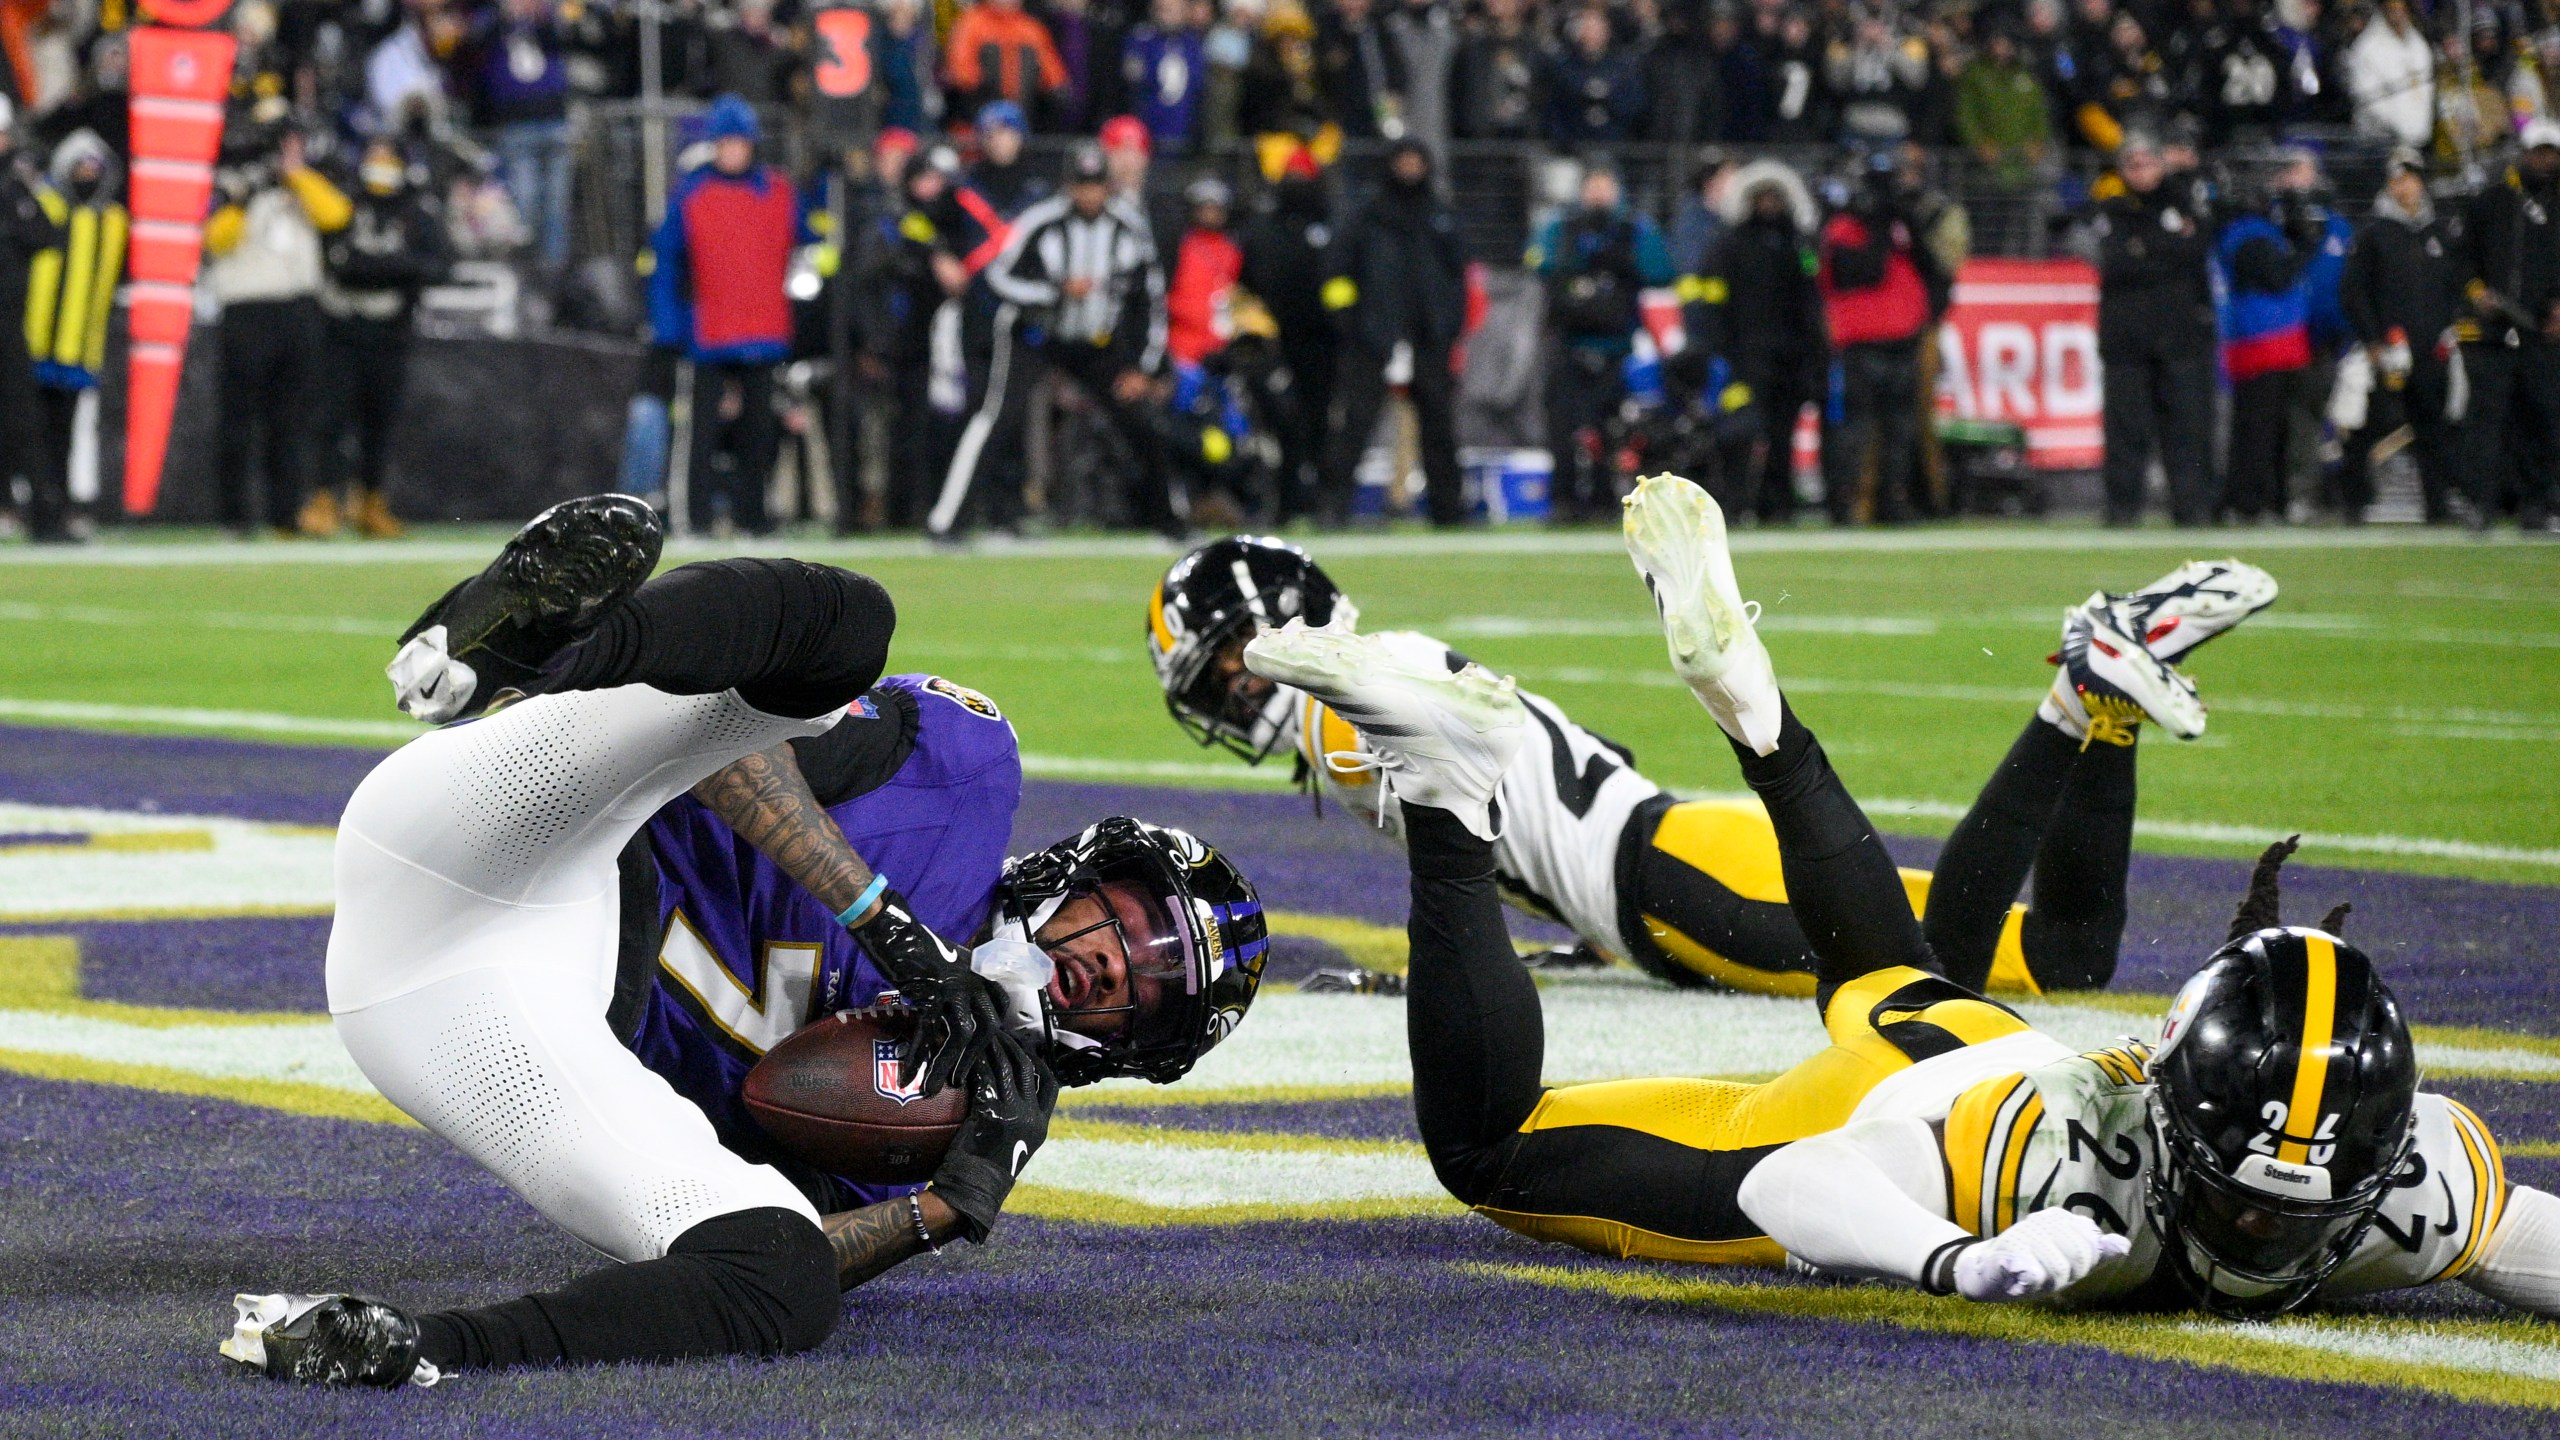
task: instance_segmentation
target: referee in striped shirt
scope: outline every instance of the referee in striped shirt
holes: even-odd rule
[[[1161,445],[1151,412],[1155,376],[1163,364],[1166,321],[1163,275],[1144,218],[1109,202],[1106,164],[1100,147],[1089,142],[1076,146],[1068,162],[1063,193],[1030,206],[1012,221],[1010,239],[984,275],[999,304],[984,400],[967,422],[927,524],[937,539],[964,532],[984,498],[974,492],[990,457],[1008,454],[1021,444],[1023,414],[1043,367],[1056,369],[1076,382],[1108,416],[1137,460],[1126,498],[1133,520],[1178,538],[1184,531],[1169,490]]]

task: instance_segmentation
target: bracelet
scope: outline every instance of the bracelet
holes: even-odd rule
[[[933,1238],[921,1207],[920,1191],[908,1193],[907,1199],[915,1232],[920,1244],[930,1253],[939,1255],[942,1248]]]
[[[872,879],[851,904],[835,916],[836,922],[841,926],[851,928],[855,919],[872,906],[888,888],[886,876],[875,873]]]
[[[1956,1294],[1954,1275],[1956,1259],[1965,1251],[1983,1242],[1979,1238],[1969,1236],[1947,1242],[1933,1250],[1921,1269],[1921,1287],[1926,1293],[1942,1296]]]

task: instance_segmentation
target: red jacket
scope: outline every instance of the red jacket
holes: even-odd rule
[[[1241,273],[1242,255],[1237,243],[1221,231],[1194,229],[1185,235],[1180,245],[1167,300],[1169,353],[1177,364],[1193,365],[1223,349],[1232,337],[1231,292]]]
[[[1906,225],[1896,222],[1887,234],[1873,234],[1865,220],[1844,211],[1831,218],[1820,233],[1818,282],[1834,347],[1911,340],[1930,324],[1930,296],[1913,254],[1913,241]]]

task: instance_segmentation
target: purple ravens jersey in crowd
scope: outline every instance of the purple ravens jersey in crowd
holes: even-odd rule
[[[818,1016],[867,1003],[887,984],[827,909],[698,801],[687,795],[657,813],[644,832],[656,869],[658,949],[637,1026],[620,1031],[644,1063],[705,1112],[725,1145],[759,1162],[781,1158],[744,1109],[739,1093],[746,1074],[765,1050]],[[865,778],[863,791],[828,808],[850,843],[936,933],[965,946],[988,918],[1021,793],[1022,768],[1013,728],[983,695],[939,677],[903,674],[888,678],[853,704],[834,730],[816,740],[839,750],[904,753],[893,773]],[[804,747],[802,764],[822,802],[830,798],[823,764]],[[849,1187],[854,1204],[910,1190]],[[911,745],[891,731],[850,729],[911,724]]]

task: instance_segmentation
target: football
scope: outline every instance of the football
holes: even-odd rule
[[[766,1132],[799,1159],[824,1171],[859,1183],[890,1184],[922,1182],[936,1169],[966,1115],[966,1089],[951,1086],[932,1093],[899,1085],[899,1047],[914,1031],[914,1013],[896,1005],[839,1011],[802,1028],[770,1049],[746,1076],[743,1103]]]

